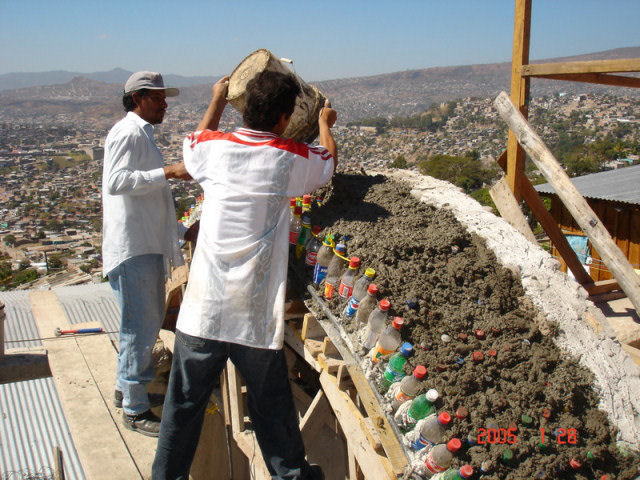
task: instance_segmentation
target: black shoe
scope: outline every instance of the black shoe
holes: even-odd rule
[[[123,423],[126,428],[140,433],[147,436],[154,437],[158,437],[160,430],[160,418],[155,415],[151,410],[149,410],[137,415],[129,415],[123,412]]]
[[[148,397],[151,408],[163,405],[164,401],[164,395],[160,394],[152,393],[148,393]],[[114,404],[113,402],[115,408],[122,408],[123,395],[121,391],[115,389],[114,398]]]
[[[324,474],[320,466],[316,464],[310,464],[310,467],[308,471],[308,477],[307,475],[308,480],[324,480],[325,478]]]

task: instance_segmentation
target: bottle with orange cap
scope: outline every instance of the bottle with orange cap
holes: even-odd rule
[[[402,379],[398,388],[395,393],[392,403],[392,409],[395,411],[402,404],[407,401],[411,400],[417,396],[421,388],[421,382],[426,374],[426,367],[419,365],[415,367],[412,375],[406,376]]]
[[[401,317],[394,317],[392,324],[388,326],[385,330],[381,332],[375,347],[371,351],[372,362],[377,363],[380,357],[389,355],[396,351],[401,343],[401,338],[400,331],[404,323],[404,319]]]
[[[371,312],[367,320],[367,337],[364,343],[364,347],[368,350],[372,349],[376,345],[379,336],[386,325],[387,313],[390,307],[390,302],[384,298],[379,303],[377,308]]]

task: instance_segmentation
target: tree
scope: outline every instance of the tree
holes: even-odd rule
[[[16,238],[13,234],[9,234],[4,237],[4,241],[6,245],[13,246],[11,247],[15,246]]]
[[[403,169],[407,168],[407,162],[404,156],[402,155],[398,155],[391,164],[390,166],[393,168],[398,168]]]
[[[468,193],[481,187],[485,183],[489,183],[495,175],[495,170],[483,167],[481,163],[468,157],[462,157],[438,154],[421,161],[419,164],[420,173],[448,181],[462,188]]]

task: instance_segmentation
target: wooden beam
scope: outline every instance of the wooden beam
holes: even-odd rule
[[[538,75],[531,75],[528,77],[538,78],[542,78],[554,80],[581,82],[593,84],[610,85],[615,86],[635,88],[640,88],[640,78],[617,75],[594,73],[584,73],[582,74],[560,74]]]
[[[604,60],[587,61],[565,62],[542,63],[536,64],[524,64],[519,72],[523,76],[562,74],[602,73],[629,72],[640,72],[640,58],[630,58],[626,59]]]
[[[600,220],[579,192],[553,155],[511,101],[506,93],[502,92],[496,99],[494,103],[495,107],[517,137],[518,141],[527,152],[547,180],[554,188],[561,200],[593,245],[634,306],[636,311],[640,311],[640,279],[624,255]]]
[[[301,420],[300,423],[300,429],[303,434],[308,435],[312,437],[318,434],[320,430],[327,422],[330,418],[331,414],[331,410],[325,395],[320,388]]]
[[[555,220],[549,211],[547,210],[535,189],[523,172],[521,181],[522,193],[523,198],[532,211],[536,218],[543,228],[564,260],[578,282],[588,291],[593,283],[593,279],[586,271]],[[498,160],[498,164],[506,171],[506,158],[507,152],[504,152]]]
[[[47,377],[51,377],[51,373],[46,350],[42,348],[32,349],[11,349],[7,350],[5,356],[0,362],[0,384],[21,381],[30,380]]]
[[[234,364],[228,359],[226,369],[227,374],[226,378],[228,390],[231,423],[234,433],[234,437],[236,432],[243,432],[246,428],[244,420],[245,415],[244,408],[244,398],[242,392],[242,387],[241,378]]]
[[[500,214],[507,222],[517,230],[531,242],[537,245],[537,241],[522,211],[518,202],[515,198],[504,177],[503,176],[489,191],[490,195]]]
[[[530,27],[531,23],[531,0],[516,0],[515,9],[511,77],[511,99],[526,118],[528,114],[529,84],[529,79],[521,76],[521,68],[529,62]],[[522,148],[518,143],[513,133],[509,130],[507,147],[508,157],[506,175],[506,180],[517,201],[521,199],[521,181],[524,171],[525,154]]]

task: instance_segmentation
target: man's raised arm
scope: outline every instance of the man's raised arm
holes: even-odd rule
[[[332,155],[334,163],[334,173],[337,168],[338,162],[338,158],[337,147],[330,130],[333,126],[337,118],[337,112],[331,108],[331,104],[329,100],[326,100],[325,105],[321,110],[319,114],[318,125],[319,123],[319,144],[326,148]]]
[[[229,83],[229,76],[224,76],[212,86],[212,98],[203,118],[197,127],[197,131],[201,131],[206,129],[213,130],[217,130],[222,114],[227,103],[226,97]]]

